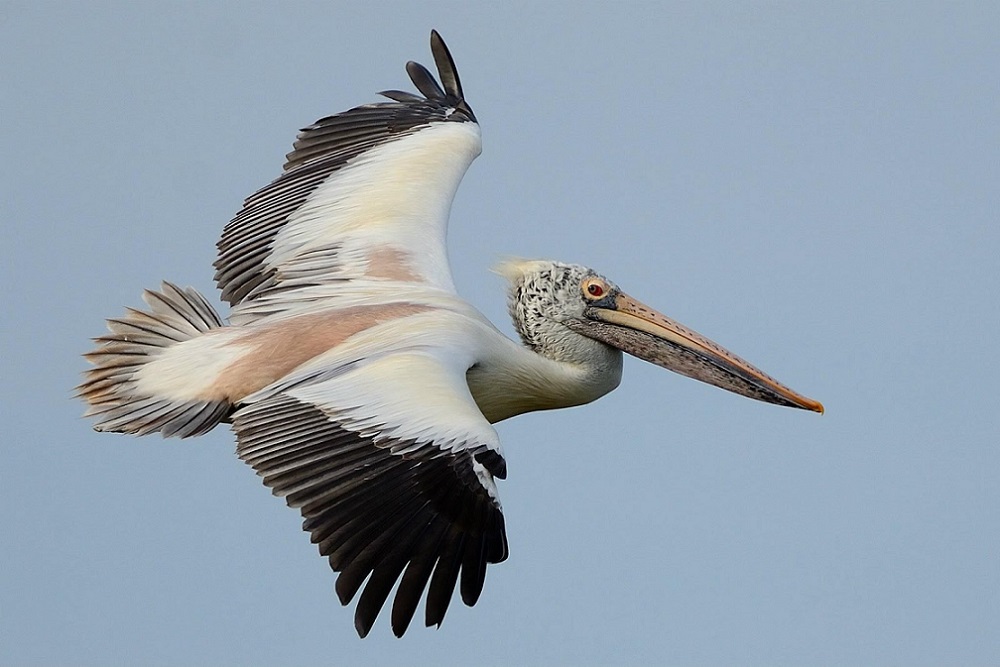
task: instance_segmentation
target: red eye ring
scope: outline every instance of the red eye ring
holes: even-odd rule
[[[588,293],[592,296],[596,297],[600,297],[604,294],[604,290],[602,286],[597,283],[590,283],[587,288]]]

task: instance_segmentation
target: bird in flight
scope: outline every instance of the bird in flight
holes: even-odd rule
[[[305,518],[303,526],[338,575],[335,590],[345,606],[361,591],[355,610],[355,630],[366,637],[397,582],[391,609],[391,631],[402,637],[426,591],[425,624],[440,626],[457,585],[464,604],[474,606],[483,588],[487,567],[508,558],[508,541],[496,480],[507,477],[504,453],[492,424],[525,412],[580,405],[596,400],[620,384],[623,351],[673,371],[760,401],[821,412],[822,404],[793,391],[710,340],[630,297],[611,281],[588,267],[546,260],[508,261],[498,268],[509,281],[509,310],[521,342],[507,338],[455,291],[446,254],[446,229],[452,200],[465,171],[481,151],[480,129],[444,40],[434,30],[430,45],[441,83],[419,63],[405,66],[419,94],[392,90],[380,93],[391,101],[364,105],[320,120],[300,132],[278,178],[250,196],[222,232],[215,264],[217,285],[231,309],[227,322],[199,292],[167,283],[142,295],[148,307],[108,321],[108,331],[86,357],[92,364],[78,390],[98,431],[190,437],[228,422],[236,435],[238,456]]]

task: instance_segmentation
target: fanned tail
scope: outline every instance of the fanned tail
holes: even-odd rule
[[[144,311],[128,308],[124,317],[107,320],[110,334],[93,339],[98,345],[95,350],[84,355],[95,367],[85,372],[85,381],[76,388],[77,395],[90,405],[85,416],[96,418],[95,430],[143,435],[159,431],[164,436],[189,437],[205,433],[226,418],[232,406],[226,401],[210,401],[178,400],[146,393],[137,386],[136,375],[143,366],[156,359],[173,346],[225,326],[218,314],[202,295],[192,288],[182,289],[163,281],[160,292],[146,290],[142,297],[151,310]]]

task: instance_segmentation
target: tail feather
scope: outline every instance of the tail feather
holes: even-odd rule
[[[77,395],[90,405],[84,416],[97,418],[94,430],[137,434],[142,435],[159,431],[164,436],[190,437],[206,432],[226,418],[232,407],[227,401],[177,401],[143,394],[136,386],[135,375],[140,368],[159,356],[169,347],[225,326],[218,314],[202,295],[192,288],[182,289],[164,281],[160,292],[146,290],[142,297],[151,310],[145,311],[128,308],[124,317],[108,319],[109,334],[93,339],[99,347],[83,356],[95,366],[86,372],[84,382],[76,388]]]

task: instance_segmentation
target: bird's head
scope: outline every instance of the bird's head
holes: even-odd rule
[[[519,334],[528,347],[558,361],[581,362],[594,354],[594,340],[601,348],[619,350],[681,374],[754,399],[785,406],[823,412],[823,404],[795,392],[714,342],[622,292],[618,286],[588,267],[543,260],[510,260],[498,266],[496,270],[510,281],[509,310]]]

